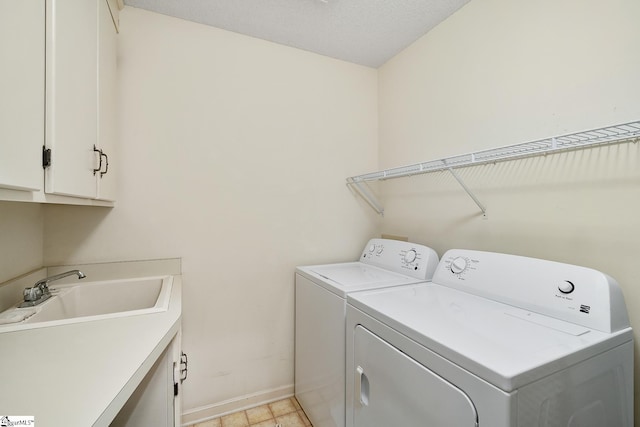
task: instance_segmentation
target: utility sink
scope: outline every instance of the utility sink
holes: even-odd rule
[[[51,292],[53,296],[42,304],[32,307],[21,308],[15,307],[0,313],[0,333],[16,330],[27,329],[111,318],[154,313],[167,310],[173,282],[173,276],[148,277],[89,282],[51,286]]]

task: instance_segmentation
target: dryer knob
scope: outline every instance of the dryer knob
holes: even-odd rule
[[[458,274],[463,272],[467,267],[467,260],[461,257],[456,257],[451,263],[450,268],[453,273]]]
[[[567,280],[563,282],[558,286],[558,289],[561,293],[568,294],[574,291],[575,287],[573,283]]]
[[[417,254],[415,250],[414,249],[410,249],[412,250],[407,251],[404,256],[404,261],[408,263],[415,261]]]

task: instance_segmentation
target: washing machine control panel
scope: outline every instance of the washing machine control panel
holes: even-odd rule
[[[621,290],[615,280],[603,273],[584,267],[544,260],[498,253],[453,249],[445,253],[434,275],[433,282],[517,307],[526,310],[602,331],[611,332],[628,325],[628,318]]]
[[[361,262],[373,265],[412,277],[423,280],[430,280],[438,263],[438,257],[434,250],[426,246],[414,243],[400,241],[387,239],[372,239],[367,244],[360,257]]]
[[[413,263],[417,258],[418,254],[417,249],[413,248],[411,249],[405,252],[405,253],[403,257],[403,261],[408,264]]]

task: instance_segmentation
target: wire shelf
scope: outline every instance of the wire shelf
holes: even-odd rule
[[[351,177],[347,178],[347,184],[354,185],[360,190],[362,186],[358,184],[370,181],[384,180],[428,173],[445,170],[451,171],[456,178],[478,205],[485,214],[485,209],[475,198],[453,171],[453,169],[527,157],[549,154],[564,151],[580,149],[600,145],[628,142],[638,142],[640,138],[640,121],[633,122],[538,140],[468,153],[384,170]],[[369,195],[364,197],[381,215],[383,211],[376,200],[370,200],[373,196]]]

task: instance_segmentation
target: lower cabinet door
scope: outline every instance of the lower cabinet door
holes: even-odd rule
[[[473,427],[477,425],[477,415],[474,405],[464,392],[378,337],[359,325],[354,331],[354,365],[350,367],[349,375],[355,375],[355,389],[353,395],[353,421],[346,424],[356,427],[387,427],[391,426],[414,427]]]
[[[175,380],[174,375],[175,357],[180,351],[180,332],[165,350],[111,423],[109,427],[180,427],[180,396],[175,395]]]

